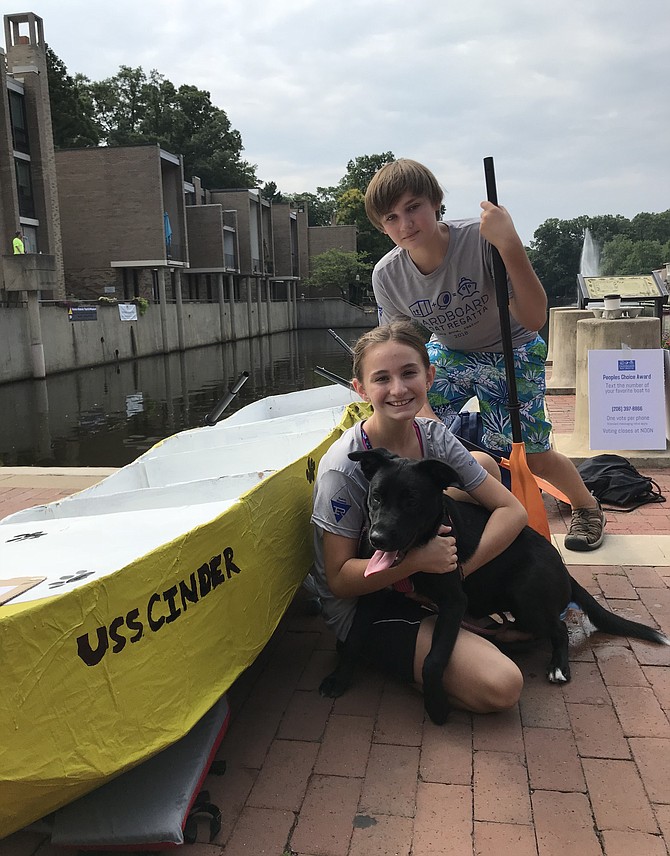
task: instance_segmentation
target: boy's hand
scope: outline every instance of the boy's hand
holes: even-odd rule
[[[504,207],[495,205],[488,201],[482,201],[480,205],[482,209],[480,228],[480,233],[484,239],[497,248],[501,253],[506,249],[521,243],[510,215]]]

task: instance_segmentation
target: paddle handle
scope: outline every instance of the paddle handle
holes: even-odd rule
[[[354,390],[353,383],[322,367],[317,366],[313,369],[314,373],[330,381],[341,385],[351,390]]]
[[[353,348],[336,333],[334,329],[328,328],[328,332],[341,347],[351,356],[353,356]]]
[[[203,421],[203,426],[214,426],[220,419],[223,413],[244,384],[248,379],[250,375],[248,371],[243,371],[225,396],[219,400],[213,409],[205,417]]]
[[[512,345],[511,326],[509,310],[509,299],[506,268],[498,250],[495,246],[491,245],[492,253],[494,281],[500,321],[503,352],[508,390],[508,405],[513,443],[523,443],[520,421],[520,406],[514,369],[514,354]],[[487,200],[498,207],[498,200],[493,157],[487,157],[483,160],[487,195]]]

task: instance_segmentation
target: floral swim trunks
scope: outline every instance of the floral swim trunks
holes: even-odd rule
[[[466,352],[451,350],[437,341],[429,341],[426,346],[431,363],[436,367],[435,379],[428,395],[429,401],[435,413],[448,425],[471,397],[476,396],[479,402],[483,425],[482,443],[490,449],[505,452],[511,447],[512,434],[508,408],[508,392],[503,354],[494,352]],[[550,449],[551,424],[546,417],[544,403],[546,386],[545,375],[546,343],[538,336],[533,340],[513,350],[518,399],[521,405],[520,416],[522,434],[527,453],[539,453]]]

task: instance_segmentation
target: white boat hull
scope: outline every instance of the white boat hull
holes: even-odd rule
[[[102,482],[66,500],[15,514],[0,522],[0,576],[45,576],[44,582],[0,608],[0,731],[7,736],[0,745],[0,835],[5,835],[89,791],[176,741],[198,721],[262,650],[311,565],[311,495],[316,466],[331,442],[364,412],[365,405],[344,405],[355,398],[342,388],[330,387],[332,406],[302,413],[280,400],[270,413],[251,405],[259,420],[244,422],[244,411],[212,428],[194,429],[168,439]]]

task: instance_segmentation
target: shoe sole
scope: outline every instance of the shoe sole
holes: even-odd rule
[[[602,543],[604,539],[604,531],[600,538],[592,544],[589,544],[586,540],[582,541],[577,539],[569,541],[569,536],[566,535],[564,541],[564,547],[569,550],[575,552],[588,552],[597,549]]]

